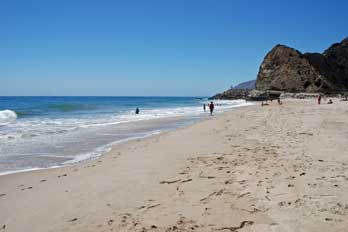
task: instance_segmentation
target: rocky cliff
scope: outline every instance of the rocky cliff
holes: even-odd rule
[[[282,45],[275,46],[265,57],[260,67],[256,82],[256,89],[261,90],[278,90],[290,92],[322,92],[327,93],[347,91],[348,89],[348,37],[340,43],[334,44],[323,53],[302,53],[292,48]]]

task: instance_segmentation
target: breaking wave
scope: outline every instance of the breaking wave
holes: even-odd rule
[[[0,112],[0,126],[9,124],[10,123],[16,120],[17,119],[17,115],[16,112],[15,112],[11,110],[3,110],[1,111]]]

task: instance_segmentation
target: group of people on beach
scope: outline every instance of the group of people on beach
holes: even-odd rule
[[[279,96],[277,99],[277,101],[278,105],[282,105],[283,103],[280,98]],[[265,104],[263,100],[261,103],[261,106],[265,106],[268,105],[268,100],[266,100]],[[273,100],[274,99],[270,99],[271,103]]]
[[[210,115],[213,115],[213,113],[215,106],[213,102],[211,102],[208,104],[209,112],[210,110]],[[317,101],[320,106],[321,103],[321,99],[322,97],[319,93],[317,100]],[[137,116],[140,112],[139,108],[136,108],[135,113]],[[278,104],[281,105],[282,105],[282,101],[280,100],[280,96],[277,100]],[[207,104],[206,105],[204,102],[203,107],[204,112],[206,112]],[[333,102],[330,98],[327,104],[333,104]],[[262,100],[262,102],[261,106],[267,105],[267,99],[265,104]]]
[[[319,93],[317,100],[317,101],[320,106],[321,102],[321,99],[322,97]],[[326,103],[329,104],[333,104],[333,103],[332,99],[328,99],[330,100]]]
[[[209,109],[210,113],[210,115],[212,115],[214,110],[215,106],[213,102],[210,102],[210,104],[208,104]],[[140,113],[140,109],[137,107],[135,110],[135,114],[138,115]],[[203,107],[204,113],[206,110],[206,105],[204,102]]]
[[[214,110],[215,106],[213,102],[210,102],[210,104],[208,104],[209,109],[210,113],[210,115],[212,115]],[[206,110],[206,105],[204,102],[203,107],[204,113]]]
[[[319,106],[320,105],[322,101],[322,96],[320,93],[317,98],[317,102]],[[278,104],[281,105],[282,105],[282,100],[281,102],[280,96],[277,100]],[[267,101],[268,101],[267,99],[265,104],[264,101],[262,101],[261,106],[263,106],[268,105]],[[333,104],[333,103],[332,99],[328,99],[330,100],[326,103],[329,104]],[[272,102],[272,99],[269,100]]]

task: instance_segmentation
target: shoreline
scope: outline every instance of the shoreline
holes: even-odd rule
[[[348,137],[346,103],[335,100],[333,105],[324,104],[319,106],[312,100],[284,100],[280,106],[275,102],[265,106],[242,107],[177,130],[117,145],[109,152],[98,159],[75,165],[54,169],[0,176],[0,226],[11,232],[23,231],[27,229],[38,232],[63,231],[85,232],[118,231],[154,232],[165,231],[256,231],[260,232],[277,231],[344,231],[348,224],[345,219],[348,215],[348,198],[345,194],[348,190]]]
[[[3,176],[15,174],[19,173],[32,172],[43,170],[47,170],[51,169],[62,168],[69,166],[72,166],[88,162],[99,159],[102,156],[108,153],[116,146],[120,144],[124,144],[135,140],[144,139],[166,133],[171,132],[188,127],[192,126],[194,124],[199,123],[210,118],[207,114],[206,116],[201,116],[194,119],[187,116],[178,116],[166,118],[154,119],[149,119],[144,121],[148,122],[153,123],[158,123],[158,121],[171,120],[181,120],[186,119],[187,121],[181,125],[178,125],[170,129],[158,130],[152,132],[143,136],[136,136],[123,139],[119,140],[94,148],[94,150],[88,153],[84,154],[77,155],[76,157],[61,164],[48,167],[36,167],[18,170],[0,172],[0,179],[2,175]],[[245,105],[236,106],[231,108],[226,111],[215,114],[215,116],[220,116],[233,110],[241,108],[253,106],[255,104],[249,102],[249,104]],[[80,156],[88,156],[87,158],[79,159]],[[89,154],[94,152],[98,153],[94,155]],[[134,123],[139,123],[144,122],[142,121]],[[100,150],[100,153],[95,151]]]
[[[2,175],[3,176],[15,174],[19,173],[32,172],[43,170],[62,168],[70,166],[72,166],[96,160],[102,156],[106,154],[112,150],[114,146],[118,146],[116,145],[121,144],[127,143],[134,140],[143,139],[158,135],[164,133],[168,132],[166,131],[161,131],[163,132],[154,133],[140,137],[133,137],[113,142],[100,147],[95,148],[104,150],[99,154],[83,159],[75,161],[74,160],[76,159],[74,159],[67,161],[60,165],[40,168],[40,167],[24,169],[22,170],[16,170],[12,171],[0,172],[0,179]],[[85,155],[87,154],[82,154]]]

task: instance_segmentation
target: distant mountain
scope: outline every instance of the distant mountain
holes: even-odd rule
[[[253,80],[249,81],[243,82],[233,87],[233,86],[228,90],[224,91],[223,93],[219,93],[210,98],[211,99],[226,99],[230,100],[239,99],[247,99],[249,94],[251,90],[255,89],[255,84],[256,80]]]
[[[256,80],[252,80],[244,82],[243,82],[231,88],[232,89],[245,89],[243,90],[250,89],[254,89],[255,87]]]

